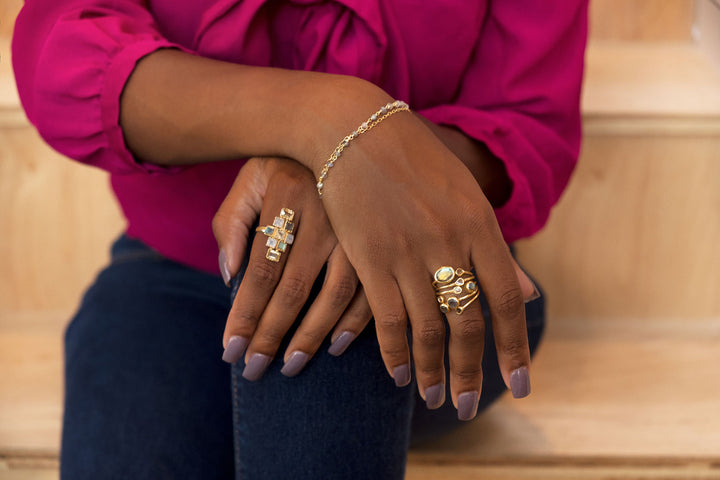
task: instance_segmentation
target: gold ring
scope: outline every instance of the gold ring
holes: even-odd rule
[[[266,244],[268,248],[266,255],[267,259],[274,262],[279,262],[282,255],[294,241],[294,225],[293,221],[294,217],[294,211],[288,208],[282,208],[279,216],[275,217],[272,225],[256,228],[256,232],[261,232],[268,237]]]
[[[435,272],[433,284],[441,312],[445,314],[452,310],[459,315],[479,296],[479,290],[476,278],[472,273],[461,268],[455,268],[447,266],[442,266]]]

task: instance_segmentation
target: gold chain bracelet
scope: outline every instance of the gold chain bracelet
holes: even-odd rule
[[[398,112],[409,110],[409,105],[402,101],[394,101],[385,105],[372,115],[354,131],[343,139],[331,154],[330,158],[326,161],[321,170],[316,187],[320,198],[322,198],[322,190],[330,169],[342,154],[345,148],[349,145],[352,140],[356,139],[359,135],[368,131],[390,116]]]

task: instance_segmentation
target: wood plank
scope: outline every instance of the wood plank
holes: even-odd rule
[[[4,37],[9,38],[12,34],[14,22],[23,4],[23,0],[0,0],[0,37]]]
[[[700,47],[708,56],[717,68],[720,68],[720,3],[715,0],[696,0],[696,24],[693,33],[696,41]]]
[[[411,457],[408,464],[406,480],[433,480],[437,479],[468,480],[603,480],[613,479],[634,480],[717,480],[720,476],[720,469],[705,465],[656,466],[632,465],[617,466],[600,464],[587,466],[567,465],[532,465],[511,463],[500,465],[468,465],[446,464],[434,465],[425,460]]]
[[[110,190],[107,173],[71,162],[46,146],[30,126],[21,128],[0,129],[0,206],[0,232],[13,232],[0,236],[0,309],[21,310],[62,310],[69,312],[75,307],[82,292],[100,266],[107,262],[109,245],[122,229],[124,222]]]
[[[619,319],[576,319],[551,322],[546,341],[536,359],[532,371],[533,393],[528,399],[516,400],[505,397],[477,420],[452,435],[415,450],[419,454],[436,456],[450,462],[462,462],[470,458],[476,462],[499,461],[506,459],[579,458],[711,458],[720,463],[720,417],[717,413],[720,386],[720,320],[714,319],[684,319],[648,322]],[[0,397],[0,454],[11,452],[57,452],[59,446],[61,387],[60,331],[53,316],[6,316],[7,321],[0,322],[0,378],[4,379]]]
[[[590,2],[591,38],[599,40],[649,42],[665,42],[690,41],[690,33],[693,20],[693,0],[600,0]]]
[[[681,323],[671,321],[648,324],[607,319],[594,321],[579,318],[550,324],[546,340],[535,360],[532,371],[533,393],[527,399],[515,400],[506,396],[477,420],[461,430],[415,451],[419,454],[435,455],[450,463],[472,458],[476,461],[495,461],[499,459],[568,458],[704,458],[717,464],[720,460],[720,418],[717,399],[720,395],[720,318],[699,320],[686,319]]]
[[[589,46],[586,56],[586,75],[582,103],[583,112],[586,118],[592,118],[609,115],[616,117],[624,116],[639,117],[696,117],[717,119],[720,115],[720,71],[697,46],[690,44],[633,44],[626,42],[595,42]]]
[[[533,238],[518,242],[519,259],[548,291],[551,318],[627,318],[634,322],[650,323],[659,318],[699,318],[720,316],[720,251],[717,247],[720,243],[720,137],[595,137],[585,138],[582,157],[568,189],[554,211],[547,227]]]

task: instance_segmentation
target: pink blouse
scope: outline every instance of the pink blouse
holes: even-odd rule
[[[127,219],[129,236],[138,238],[168,257],[209,272],[217,273],[217,246],[211,231],[211,220],[244,161],[240,160],[169,169],[138,163],[126,148],[119,122],[119,96],[138,59],[158,49],[174,46],[207,57],[250,65],[312,70],[353,75],[374,82],[395,98],[408,102],[414,110],[436,123],[453,126],[483,143],[504,162],[514,187],[509,201],[495,212],[508,243],[539,231],[566,185],[577,159],[581,137],[579,103],[587,25],[587,0],[61,0],[27,0],[16,22],[13,44],[13,61],[20,96],[28,117],[49,145],[68,157],[110,171],[112,186]]]

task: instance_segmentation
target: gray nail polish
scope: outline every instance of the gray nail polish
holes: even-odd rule
[[[349,331],[344,331],[335,340],[328,349],[328,353],[334,356],[338,356],[342,354],[347,348],[351,342],[355,339],[355,334]]]
[[[410,372],[408,364],[404,364],[396,367],[393,370],[393,378],[397,387],[404,387],[410,383]]]
[[[281,371],[281,373],[286,376],[291,377],[298,375],[305,366],[309,359],[310,358],[308,354],[300,351],[295,351],[290,354]]]
[[[250,358],[243,371],[242,376],[249,381],[255,381],[261,378],[272,359],[270,356],[259,353],[255,353]]]
[[[468,392],[465,392],[459,395],[457,399],[458,411],[458,419],[465,421],[471,420],[476,417],[478,407],[479,393],[478,391],[472,391]]]
[[[440,384],[436,384],[425,389],[425,397],[426,405],[428,409],[435,409],[440,407],[444,402],[445,387],[441,382]]]
[[[248,344],[248,340],[246,338],[239,336],[232,336],[228,341],[228,342],[222,356],[222,360],[228,363],[233,363],[237,362],[244,352]]]
[[[527,367],[520,367],[512,372],[510,376],[510,386],[514,398],[522,398],[529,395],[531,391],[529,373]]]
[[[226,286],[230,286],[231,276],[227,263],[227,259],[224,250],[221,249],[218,258],[218,262],[220,271],[224,282]]]

